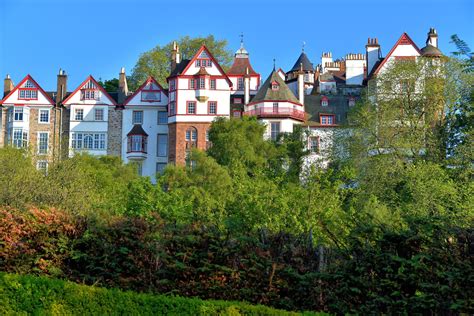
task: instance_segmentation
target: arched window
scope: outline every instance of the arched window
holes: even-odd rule
[[[193,127],[189,127],[186,131],[185,135],[185,139],[188,143],[188,141],[196,142],[197,140],[197,129]]]
[[[93,143],[94,141],[92,135],[85,135],[83,141],[83,145],[85,149],[93,149]]]

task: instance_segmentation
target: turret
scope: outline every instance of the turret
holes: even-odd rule
[[[438,46],[438,37],[437,32],[435,28],[430,28],[429,32],[428,33],[428,37],[426,41],[427,46],[428,44],[437,48]]]

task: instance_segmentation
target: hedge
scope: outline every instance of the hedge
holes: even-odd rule
[[[0,315],[32,314],[39,315],[108,315],[112,314],[129,315],[324,315],[320,313],[306,312],[302,313],[282,311],[259,305],[254,305],[238,302],[207,300],[160,295],[155,295],[80,285],[69,281],[24,275],[0,273]]]

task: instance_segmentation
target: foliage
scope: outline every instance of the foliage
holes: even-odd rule
[[[110,93],[111,92],[117,92],[119,87],[119,80],[116,78],[112,78],[114,79],[106,80],[102,81],[101,78],[98,82],[105,90],[106,91]]]
[[[166,86],[166,79],[170,73],[170,64],[173,41],[163,46],[158,45],[152,49],[141,54],[132,72],[129,83],[131,90],[135,90],[150,75],[154,77],[161,85]],[[191,59],[201,46],[205,44],[215,58],[224,69],[229,66],[232,59],[232,54],[227,48],[227,40],[216,40],[212,34],[205,37],[198,37],[192,38],[188,36],[181,37],[177,42],[180,50],[182,60],[187,59]]]
[[[115,289],[107,289],[80,285],[69,282],[41,277],[23,276],[0,273],[0,313],[6,315],[25,313],[61,315],[108,314],[153,315],[159,314],[170,315],[299,315],[300,313],[282,311],[259,305],[255,306],[238,302],[213,301],[169,296],[155,296],[148,294],[141,294],[130,292],[125,292]],[[323,315],[307,312],[303,315]]]

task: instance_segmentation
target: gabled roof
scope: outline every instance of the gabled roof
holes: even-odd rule
[[[255,96],[249,104],[253,104],[258,103],[264,101],[287,101],[299,104],[301,103],[299,101],[280,76],[276,70],[273,70],[270,75],[263,84]],[[278,90],[273,90],[272,85],[275,81],[279,86]]]
[[[392,48],[385,58],[381,61],[377,67],[374,66],[375,71],[372,72],[372,75],[377,75],[387,61],[391,56],[395,50],[399,45],[410,45],[414,47],[417,52],[421,55],[422,55],[421,51],[420,50],[410,37],[409,37],[407,33],[403,33],[396,43]]]
[[[0,104],[2,104],[17,90],[28,80],[31,80],[33,83],[44,97],[49,101],[51,105],[55,105],[55,103],[49,94],[45,92],[37,82],[32,78],[30,74],[29,74],[19,83],[1,100],[0,99]]]
[[[206,53],[208,57],[209,55],[209,59],[211,59],[213,63],[225,78],[231,87],[232,83],[220,65],[214,57],[210,52],[207,47],[203,44],[193,57],[187,64],[185,68],[181,71],[181,74],[185,73],[189,68],[201,54],[204,50]]]
[[[183,72],[187,67],[190,61],[189,59],[185,59],[180,62],[180,63],[176,65],[175,69],[171,72],[169,77],[170,77],[182,74]]]
[[[90,75],[65,99],[62,102],[62,104],[66,104],[72,97],[73,96],[90,80],[94,83],[103,94],[104,95],[108,98],[113,105],[117,105],[117,103],[106,91],[93,77],[94,76]]]
[[[156,84],[162,92],[168,95],[167,91],[153,78],[155,77],[149,76],[139,88],[132,94],[128,97],[127,98],[123,104],[124,106],[128,104],[128,102],[132,100],[148,83],[152,82]]]
[[[313,65],[310,61],[306,54],[303,52],[302,52],[292,68],[289,72],[299,71],[301,69],[301,65],[302,63],[303,71],[314,71],[314,69]]]

